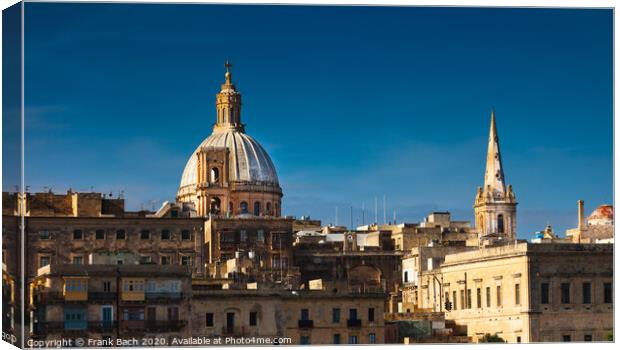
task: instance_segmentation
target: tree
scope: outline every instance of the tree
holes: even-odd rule
[[[502,343],[506,341],[505,340],[496,334],[492,335],[488,333],[486,333],[483,337],[479,338],[479,342],[483,343],[502,342]]]

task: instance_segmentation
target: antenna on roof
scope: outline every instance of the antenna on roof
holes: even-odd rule
[[[374,213],[375,215],[374,219],[374,223],[377,224],[378,222],[378,205],[377,198],[375,195],[375,208]]]
[[[365,204],[366,203],[362,202],[362,226],[366,225],[365,224]]]
[[[384,194],[383,199],[383,207],[384,225],[385,225],[387,221],[386,208],[386,197]]]
[[[336,206],[335,211],[335,226],[338,226],[338,206]]]
[[[353,207],[351,204],[350,209],[350,226],[352,230],[353,228]]]

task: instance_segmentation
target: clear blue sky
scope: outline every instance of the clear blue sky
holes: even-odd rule
[[[613,202],[612,10],[239,6],[181,5],[55,4],[26,3],[26,183],[36,192],[49,185],[56,193],[68,190],[124,191],[129,209],[150,208],[149,202],[174,199],[184,165],[196,146],[212,132],[215,96],[223,79],[223,61],[233,61],[233,78],[244,97],[242,116],[247,131],[268,150],[277,168],[284,194],[283,211],[286,215],[308,215],[334,224],[335,206],[339,207],[341,223],[349,224],[350,205],[354,207],[354,224],[361,224],[361,205],[367,207],[366,222],[373,217],[375,195],[379,200],[379,217],[382,222],[382,195],[387,195],[388,220],[396,210],[397,221],[417,221],[432,210],[449,210],[460,220],[472,220],[474,192],[483,179],[490,110],[495,106],[507,182],[512,184],[518,199],[518,230],[524,239],[550,222],[559,233],[576,225],[576,201],[584,198],[588,212],[600,204]]]

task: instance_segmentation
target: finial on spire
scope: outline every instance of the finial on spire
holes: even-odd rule
[[[225,63],[226,72],[225,74],[226,84],[230,85],[231,83],[231,77],[230,68],[233,66],[227,59]]]

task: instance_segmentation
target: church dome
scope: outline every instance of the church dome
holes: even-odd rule
[[[604,204],[597,207],[587,219],[588,225],[613,225],[614,218],[613,217],[613,205]]]
[[[245,133],[245,126],[241,121],[241,95],[232,82],[232,77],[229,70],[231,66],[227,61],[226,66],[225,81],[216,97],[216,117],[212,132],[196,149],[187,162],[182,175],[177,197],[178,202],[193,202],[199,216],[218,215],[234,215],[279,216],[281,212],[281,199],[283,195],[273,162],[263,147],[255,140]]]
[[[191,190],[196,185],[197,179],[197,153],[202,148],[227,148],[229,151],[229,181],[235,181],[259,183],[265,183],[274,185],[278,185],[278,179],[274,165],[268,154],[258,142],[248,135],[236,130],[232,129],[222,132],[214,133],[204,140],[193,153],[186,165],[181,180],[179,194],[187,190]]]

